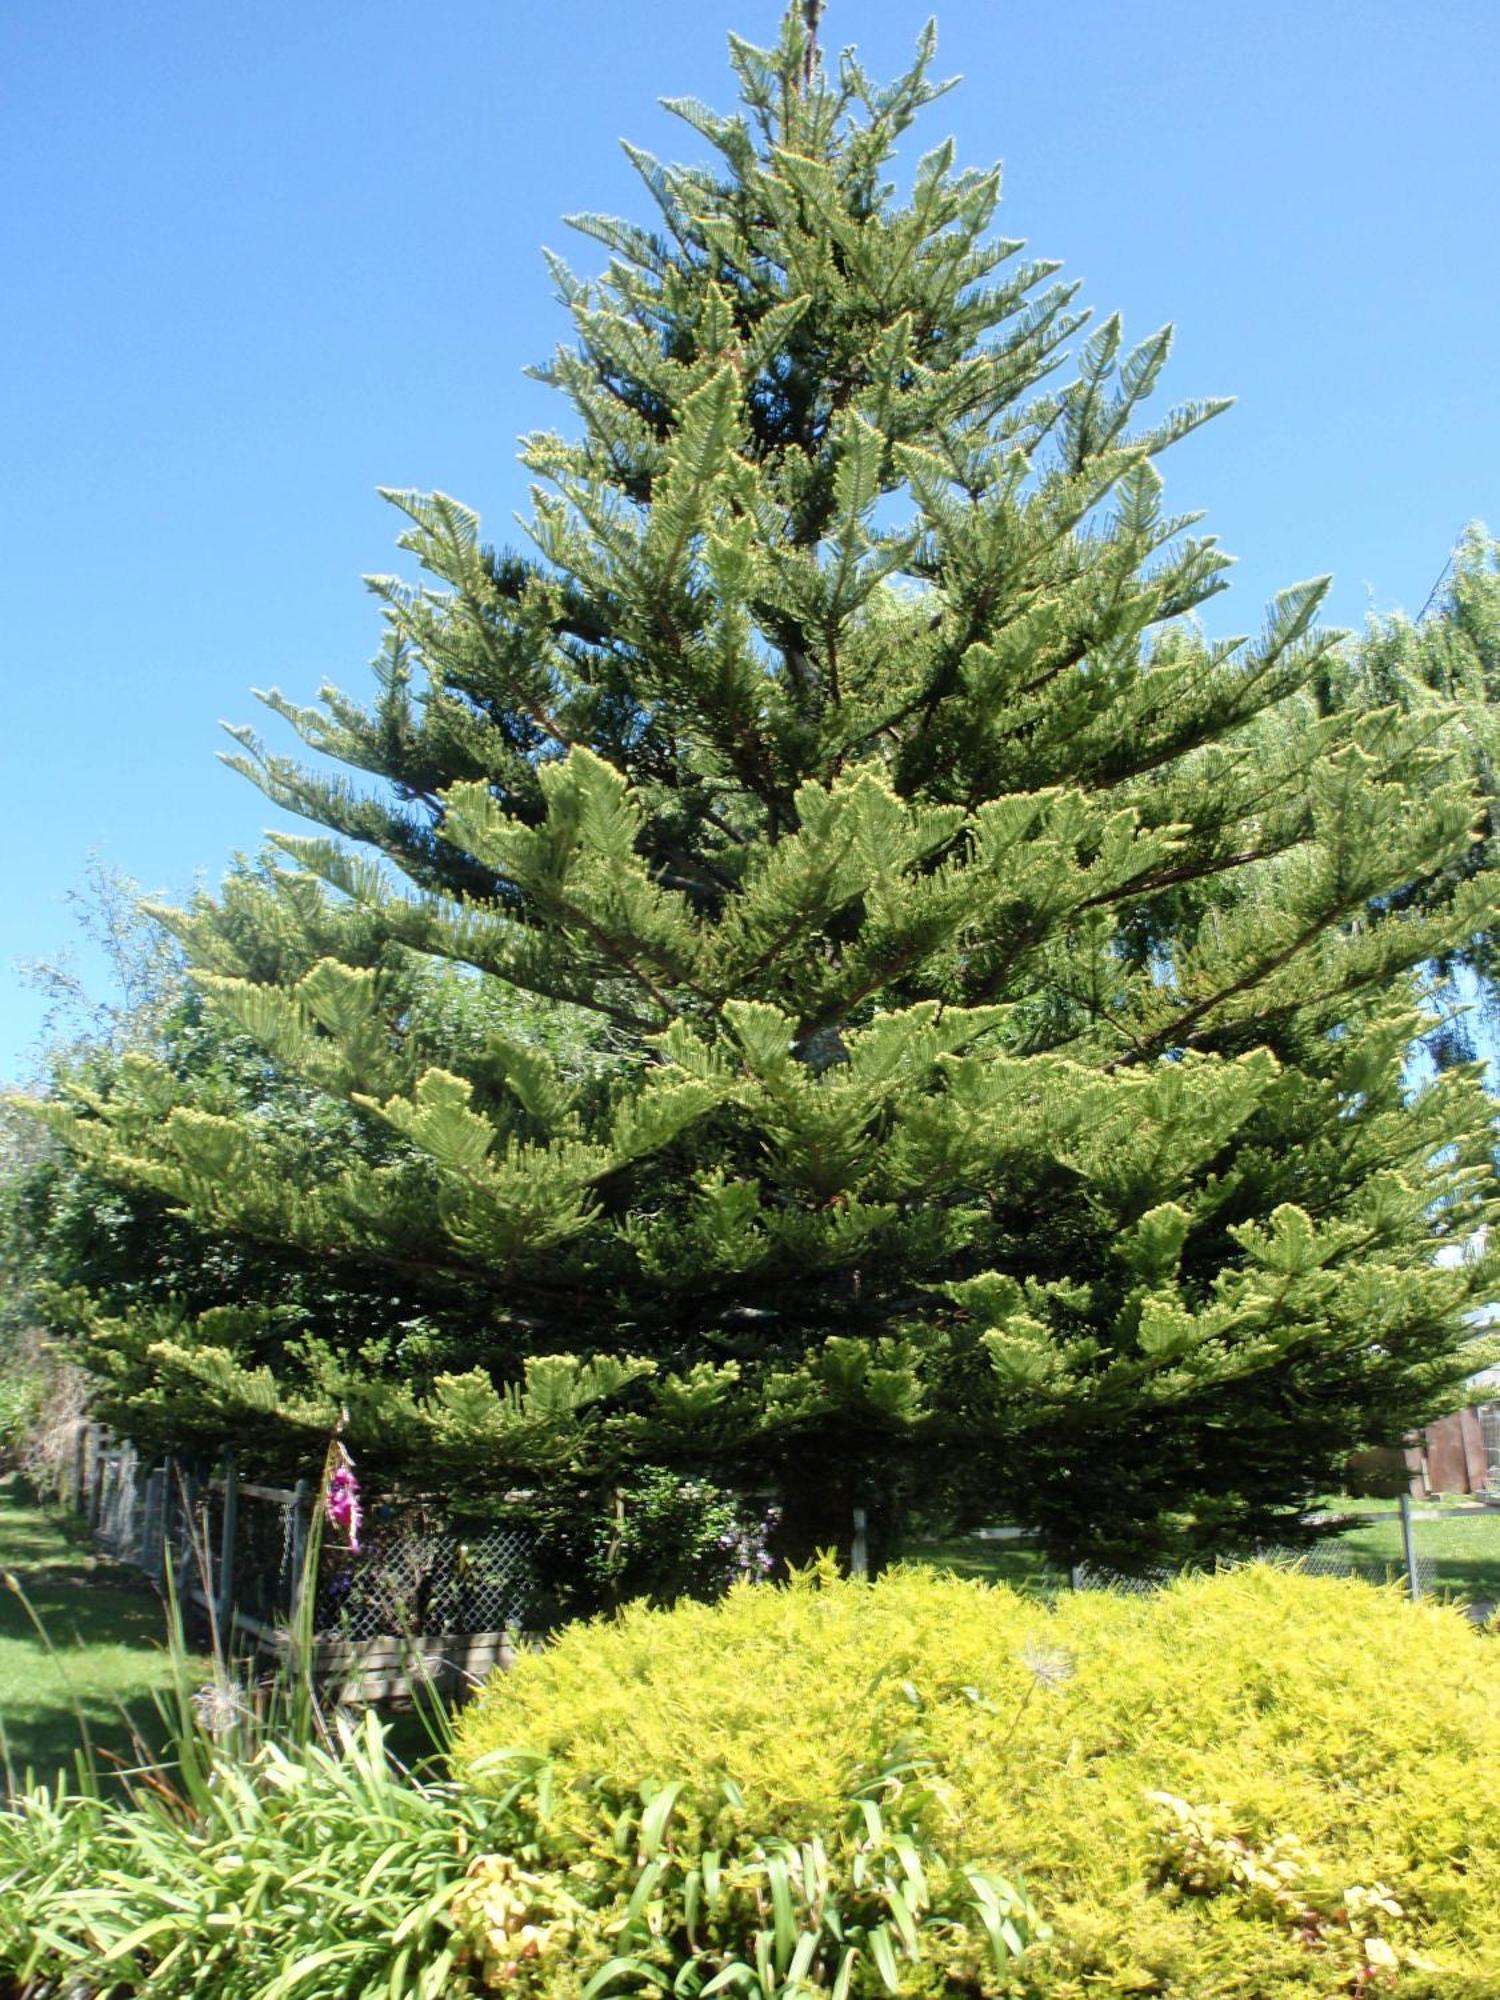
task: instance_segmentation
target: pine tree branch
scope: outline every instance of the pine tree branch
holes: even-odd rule
[[[1281,951],[1258,963],[1238,979],[1195,1004],[1140,1044],[1132,1054],[1113,1060],[1103,1066],[1107,1074],[1169,1048],[1196,1046],[1195,1037],[1189,1032],[1195,1023],[1228,1001],[1250,990],[1287,965],[1319,937],[1365,904],[1362,898],[1326,912],[1301,932]]]
[[[1284,845],[1244,851],[1199,862],[1148,872],[1084,900],[1074,906],[1069,915],[1105,907],[1155,894],[1164,889],[1211,878],[1231,870],[1276,857],[1299,842],[1293,839]]]
[[[647,992],[660,1011],[661,1019],[654,1026],[659,1027],[677,1018],[681,1011],[660,987],[655,978],[632,960],[622,946],[591,918],[574,905],[564,906],[566,917],[581,929],[606,956]]]
[[[665,840],[660,835],[647,832],[647,853],[654,852],[678,871],[677,877],[665,872],[660,877],[660,885],[685,893],[706,892],[718,899],[735,894],[738,886],[731,878],[715,868],[705,858],[693,855],[678,843]]]
[[[802,0],[802,11],[806,37],[802,65],[802,86],[804,93],[811,95],[821,61],[818,37],[825,0]]]

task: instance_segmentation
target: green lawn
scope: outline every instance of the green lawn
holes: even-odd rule
[[[1414,1509],[1414,1532],[1424,1591],[1473,1603],[1500,1603],[1500,1508],[1476,1510],[1453,1502],[1419,1502]],[[1405,1581],[1405,1564],[1397,1500],[1353,1500],[1340,1496],[1322,1503],[1327,1511],[1355,1517],[1355,1525],[1307,1558],[1314,1571],[1347,1567],[1371,1580]],[[1026,1541],[990,1539],[969,1535],[919,1541],[908,1547],[904,1559],[948,1570],[955,1574],[1021,1589],[1057,1589],[1064,1581]]]
[[[1414,1540],[1425,1590],[1474,1602],[1500,1602],[1500,1508],[1473,1509],[1458,1501],[1414,1502]],[[1404,1576],[1404,1555],[1396,1501],[1334,1499],[1327,1503],[1330,1510],[1364,1519],[1338,1538],[1336,1546],[1346,1551],[1362,1573]]]
[[[946,1570],[958,1576],[994,1584],[1004,1584],[1021,1591],[1053,1590],[1059,1583],[1058,1573],[1050,1568],[1041,1553],[1026,1540],[995,1540],[972,1535],[960,1535],[941,1539],[925,1539],[912,1542],[902,1552],[902,1560]]]
[[[162,1605],[139,1576],[94,1554],[79,1523],[37,1504],[16,1478],[0,1480],[0,1570],[17,1579],[46,1628],[52,1652],[40,1641],[19,1597],[10,1589],[0,1590],[0,1712],[12,1767],[18,1780],[29,1767],[42,1776],[69,1762],[80,1739],[76,1711],[81,1710],[100,1751],[128,1758],[132,1732],[120,1710],[128,1710],[150,1741],[162,1733],[152,1694],[171,1682]]]

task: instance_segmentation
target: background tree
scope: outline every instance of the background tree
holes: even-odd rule
[[[1409,886],[1395,898],[1397,907],[1439,906],[1481,875],[1493,883],[1500,856],[1500,546],[1480,522],[1467,527],[1418,619],[1399,614],[1371,619],[1359,645],[1333,655],[1316,691],[1324,711],[1394,706],[1451,742],[1470,765],[1482,804],[1478,839],[1437,873]],[[1500,937],[1492,890],[1485,924],[1444,955],[1435,970],[1446,987],[1447,1017],[1428,1043],[1439,1061],[1471,1059],[1482,1052],[1494,1057],[1500,1018]]]
[[[56,1144],[21,1108],[0,1099],[0,1460],[12,1456],[44,1490],[71,1476],[79,1421],[102,1418],[146,1449],[211,1462],[230,1444],[242,1469],[290,1479],[321,1454],[344,1371],[381,1371],[412,1385],[429,1385],[440,1372],[471,1367],[488,1353],[488,1309],[461,1286],[420,1285],[379,1263],[350,1266],[297,1248],[203,1227],[161,1194],[120,1183]],[[274,1126],[288,1145],[336,1158],[400,1142],[362,1124],[345,1104],[268,1065],[258,1047],[217,1016],[185,979],[181,954],[127,876],[94,860],[71,900],[80,928],[105,954],[104,999],[66,963],[29,968],[51,997],[39,1066],[52,1093],[110,1095],[119,1083],[124,1054],[150,1055],[196,1103]],[[597,1611],[630,1596],[714,1595],[762,1560],[763,1511],[707,1481],[653,1466],[627,1482],[553,1479],[524,1512],[535,1528],[536,1615],[546,1622]],[[591,1020],[458,977],[453,968],[398,951],[387,969],[391,987],[402,986],[406,1024],[436,1060],[475,1058],[496,1026],[573,1066],[606,1058]],[[237,1409],[232,1426],[216,1394],[191,1376],[165,1379],[157,1361],[164,1346],[224,1348],[231,1343],[240,1365],[318,1384],[298,1419],[286,1407]],[[422,1480],[406,1449],[385,1455],[367,1433],[361,1440],[364,1474]],[[254,870],[239,869],[223,896],[255,895]]]
[[[1473,946],[1491,899],[1469,863],[1478,801],[1450,711],[1318,701],[1336,640],[1315,630],[1320,582],[1285,591],[1256,640],[1208,638],[1193,615],[1222,585],[1227,557],[1161,504],[1160,456],[1222,406],[1199,402],[1143,424],[1170,335],[1128,347],[1114,318],[1081,340],[1073,289],[992,233],[999,173],[955,170],[951,144],[923,156],[903,200],[884,178],[901,135],[933,97],[930,31],[909,74],[880,89],[847,53],[829,79],[798,8],[769,52],[732,38],[740,111],[673,104],[717,162],[673,168],[631,151],[658,212],[654,226],[576,217],[609,261],[590,283],[553,264],[575,333],[542,372],[571,408],[571,433],[530,438],[533,554],[486,550],[474,515],[446,496],[393,495],[426,583],[375,579],[388,630],[369,709],[328,687],[314,709],[266,696],[311,747],[363,779],[304,767],[240,733],[239,767],[325,832],[277,841],[279,861],[171,919],[210,1007],[335,1121],[332,1144],[138,1056],[50,1122],[92,1170],[175,1204],[201,1228],[483,1307],[482,1349],[472,1368],[406,1370],[386,1345],[260,1363],[232,1325],[201,1321],[148,1348],[155,1396],[298,1432],[347,1405],[356,1445],[437,1468],[459,1489],[677,1464],[782,1488],[788,1554],[847,1537],[851,1512],[918,1490],[1035,1521],[1055,1551],[1126,1561],[1286,1534],[1354,1445],[1392,1439],[1443,1405],[1474,1361],[1465,1316],[1489,1279],[1482,1258],[1436,1265],[1438,1243],[1469,1243],[1491,1212],[1491,1113],[1472,1067],[1405,1089],[1421,965]],[[449,962],[484,1031],[439,1049],[406,972],[414,957]],[[551,1048],[505,1025],[517,993],[569,1026]]]
[[[7,1302],[0,1333],[10,1362],[23,1347],[34,1368],[37,1332],[52,1336],[53,1353],[82,1360],[92,1378],[92,1413],[132,1434],[142,1446],[215,1455],[226,1441],[222,1411],[213,1400],[166,1392],[151,1353],[156,1344],[184,1334],[191,1341],[226,1342],[250,1365],[323,1374],[336,1392],[338,1356],[351,1353],[409,1378],[471,1364],[484,1349],[486,1317],[455,1287],[418,1286],[375,1261],[352,1267],[289,1245],[206,1227],[164,1193],[118,1180],[53,1141],[11,1100],[0,1118],[0,1248]],[[268,1064],[259,1047],[214,1012],[187,979],[174,937],[143,905],[138,884],[95,861],[71,901],[84,934],[104,947],[103,999],[66,963],[28,968],[52,997],[38,1062],[51,1099],[108,1098],[145,1066],[206,1111],[264,1125],[301,1161],[337,1161],[392,1142],[338,1099]],[[571,1031],[559,1014],[460,979],[453,970],[400,952],[386,976],[433,1060],[459,1061],[480,1048],[497,1020],[559,1057]],[[288,1473],[327,1438],[322,1418],[301,1434],[279,1412],[270,1422],[237,1424],[234,1441],[249,1464]],[[221,890],[218,921],[228,926],[232,905],[257,896],[259,872],[242,866]],[[262,936],[262,963],[295,977],[271,938]],[[571,1059],[583,1059],[588,1035],[575,1029]],[[303,971],[313,944],[300,932]],[[72,1413],[79,1398],[69,1383],[64,1397]]]
[[[92,983],[79,968],[73,951],[66,950],[54,959],[25,959],[18,966],[23,980],[43,994],[45,1006],[33,1063],[45,1081],[76,1057],[152,1047],[166,1021],[189,991],[181,949],[169,931],[144,913],[141,886],[96,851],[87,856],[81,880],[63,897],[79,933],[101,965],[100,977]]]

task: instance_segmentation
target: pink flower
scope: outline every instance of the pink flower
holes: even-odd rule
[[[330,1452],[330,1465],[325,1480],[325,1510],[328,1521],[339,1532],[345,1535],[350,1552],[359,1554],[362,1511],[359,1486],[350,1454],[340,1441],[335,1440]]]

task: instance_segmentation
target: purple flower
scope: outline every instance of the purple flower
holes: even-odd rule
[[[335,1440],[330,1450],[330,1461],[325,1480],[325,1512],[329,1523],[347,1539],[347,1545],[351,1553],[359,1553],[363,1514],[359,1486],[351,1457],[341,1441]]]

